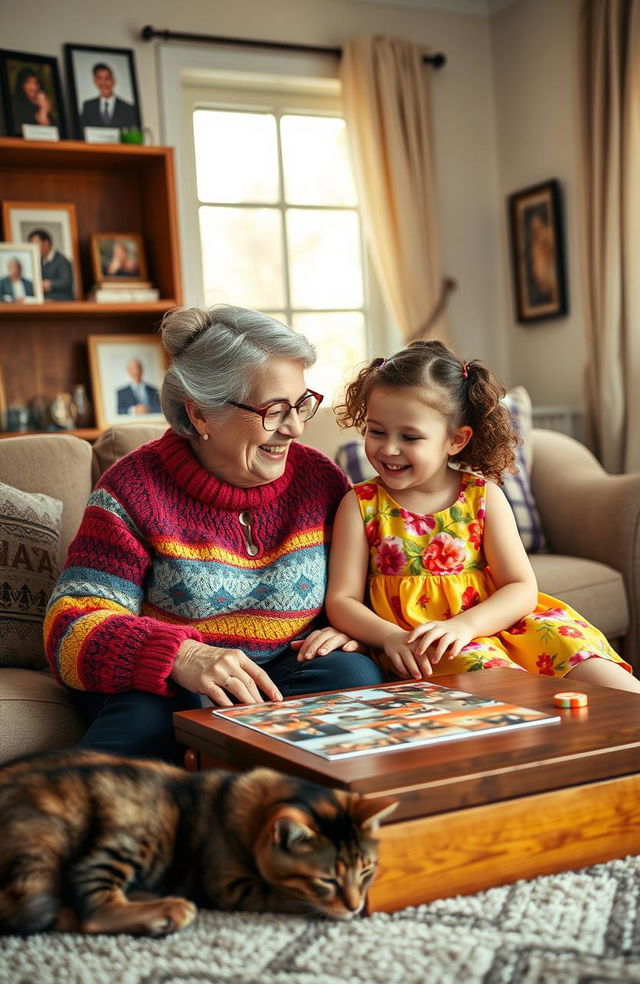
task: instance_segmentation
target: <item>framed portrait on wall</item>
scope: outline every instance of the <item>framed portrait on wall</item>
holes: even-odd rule
[[[550,180],[524,189],[509,196],[508,200],[515,295],[516,316],[518,321],[525,323],[560,317],[568,313],[568,299],[566,282],[560,188],[557,180]]]
[[[60,138],[64,138],[66,134],[62,94],[57,59],[49,56],[2,49],[0,53],[0,82],[7,132],[11,136],[24,136],[23,127],[34,128],[30,135],[35,135],[39,127],[56,127]]]
[[[45,301],[71,301],[81,299],[82,293],[79,258],[76,212],[74,203],[44,203],[4,201],[2,207],[4,237],[18,243],[33,243],[38,247],[41,263],[42,284]]]
[[[40,253],[35,244],[0,242],[0,303],[25,304],[43,303],[44,297],[42,287]]]
[[[132,422],[164,421],[160,403],[160,388],[169,363],[159,335],[138,334],[134,335],[94,335],[88,337],[89,364],[97,428],[101,429],[117,423]]]
[[[133,50],[127,49],[71,44],[64,45],[70,100],[70,107],[75,134],[80,139],[86,138],[85,130],[104,128],[121,130],[142,129]]]

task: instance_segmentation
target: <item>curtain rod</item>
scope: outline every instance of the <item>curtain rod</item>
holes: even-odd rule
[[[322,54],[340,57],[342,53],[342,49],[338,47],[329,47],[292,43],[257,40],[192,33],[177,32],[164,29],[157,29],[149,24],[140,29],[140,38],[145,41],[150,41],[155,38],[159,38],[164,41],[201,42],[224,45],[229,45],[316,54]],[[447,59],[444,53],[440,52],[432,55],[424,55],[422,61],[436,68],[442,68],[446,63]]]

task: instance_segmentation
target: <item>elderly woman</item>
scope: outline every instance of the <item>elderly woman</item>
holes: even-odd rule
[[[328,626],[323,614],[329,537],[335,511],[348,486],[345,476],[323,454],[296,442],[323,398],[306,387],[303,371],[314,363],[314,351],[305,338],[273,318],[238,307],[218,307],[208,312],[192,309],[173,312],[164,318],[161,338],[173,361],[163,383],[161,401],[170,428],[161,439],[142,446],[114,464],[98,482],[51,599],[45,627],[46,652],[57,679],[74,690],[91,723],[81,745],[88,748],[180,760],[181,751],[173,739],[172,712],[201,706],[202,694],[218,707],[382,682],[378,666],[357,650],[357,643]]]

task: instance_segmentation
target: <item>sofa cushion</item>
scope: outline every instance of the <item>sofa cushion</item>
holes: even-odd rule
[[[93,445],[93,454],[92,473],[94,484],[105,470],[126,454],[143,444],[161,437],[167,429],[167,424],[165,420],[161,422],[137,423],[125,423],[110,427],[103,431]]]
[[[0,665],[28,668],[43,667],[45,663],[42,633],[42,626],[46,605],[59,572],[58,556],[62,502],[41,493],[27,493],[0,482]]]
[[[626,634],[629,624],[629,613],[623,576],[620,572],[602,563],[577,557],[552,554],[539,554],[530,558],[540,591],[564,601],[577,611],[584,619],[597,627],[610,640],[620,639]]]
[[[0,732],[0,762],[4,762],[21,755],[32,754],[75,745],[86,729],[86,722],[67,691],[53,680],[48,671],[37,671],[25,669],[3,667],[0,673],[0,706],[2,710]]]
[[[91,444],[70,434],[38,434],[17,436],[0,440],[0,479],[7,484],[27,492],[36,492],[63,498],[64,506],[62,514],[59,559],[62,565],[70,542],[77,532],[92,487],[91,476]]]

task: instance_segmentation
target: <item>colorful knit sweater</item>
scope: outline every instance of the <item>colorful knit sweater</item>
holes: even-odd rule
[[[200,466],[187,441],[169,430],[163,437],[131,452],[104,473],[89,501],[80,528],[69,549],[66,565],[51,596],[45,623],[45,649],[56,678],[71,688],[107,693],[136,689],[164,695],[174,693],[169,677],[179,646],[187,637],[218,646],[241,649],[258,663],[267,663],[322,622],[330,531],[337,505],[349,487],[346,477],[327,457],[297,442],[291,445],[284,475],[271,484],[245,489],[226,485]]]

